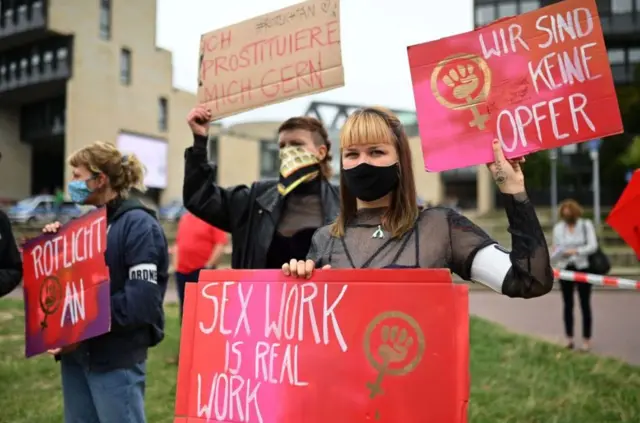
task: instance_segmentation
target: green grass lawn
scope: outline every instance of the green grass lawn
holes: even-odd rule
[[[509,333],[496,325],[474,318],[471,322],[471,357],[472,385],[469,416],[472,423],[640,423],[640,369],[615,360],[566,351],[554,345]],[[58,367],[51,357],[46,355],[26,360],[23,354],[23,311],[21,301],[4,299],[0,303],[0,423],[62,423],[60,379]],[[167,309],[167,337],[151,354],[148,368],[149,372],[147,398],[148,422],[153,423],[172,422],[177,367],[167,362],[178,352],[178,331],[177,308],[171,305]]]

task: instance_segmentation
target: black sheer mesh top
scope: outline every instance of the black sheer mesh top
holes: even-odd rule
[[[450,208],[436,207],[422,210],[413,229],[398,239],[392,239],[390,234],[381,227],[381,219],[384,209],[362,209],[348,226],[344,238],[336,238],[331,235],[329,226],[322,227],[314,234],[307,258],[315,261],[318,268],[328,264],[335,268],[379,268],[396,267],[447,268],[466,280],[470,280],[472,263],[477,252],[483,248],[496,243],[487,233],[467,218]],[[547,293],[553,282],[553,277],[546,240],[532,205],[526,197],[518,199],[508,195],[506,209],[512,241],[512,250],[509,254],[512,266],[503,283],[502,290],[505,295],[529,298]]]

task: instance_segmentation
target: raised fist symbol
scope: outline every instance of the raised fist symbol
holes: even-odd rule
[[[443,77],[443,82],[452,89],[453,96],[458,99],[467,99],[477,88],[479,84],[479,79],[474,73],[474,66],[468,64],[467,66],[459,65],[455,68],[451,69],[448,74]]]
[[[401,330],[396,326],[391,327],[387,326],[383,326],[381,331],[382,345],[379,346],[378,350],[378,354],[384,359],[386,363],[391,363],[400,362],[406,359],[409,349],[414,341],[412,337],[408,336],[407,330],[403,328]]]
[[[58,300],[57,295],[58,294],[55,286],[54,285],[51,285],[47,286],[46,291],[44,302],[46,306],[50,309],[54,307]]]

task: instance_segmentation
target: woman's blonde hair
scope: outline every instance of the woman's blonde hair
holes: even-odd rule
[[[566,199],[559,205],[558,210],[558,215],[560,219],[564,219],[563,212],[565,209],[569,211],[569,213],[573,218],[577,219],[583,216],[583,209],[577,201],[573,199]]]
[[[397,187],[392,191],[390,204],[382,219],[382,226],[395,237],[400,237],[412,229],[418,216],[417,195],[413,171],[411,152],[407,135],[399,119],[389,110],[378,107],[370,107],[355,111],[348,118],[342,128],[340,135],[340,143],[341,151],[353,145],[382,144],[391,144],[395,147],[398,157],[399,181]],[[340,190],[340,210],[337,218],[331,229],[332,235],[339,237],[344,236],[346,224],[357,214],[357,201],[355,196],[349,192],[345,182],[343,165],[341,159]]]
[[[133,154],[123,154],[112,144],[100,141],[97,141],[73,153],[68,160],[71,167],[85,167],[94,174],[104,174],[109,180],[110,187],[122,197],[127,197],[131,189],[135,188],[143,192],[146,190],[144,183],[144,178],[145,168],[138,158]]]

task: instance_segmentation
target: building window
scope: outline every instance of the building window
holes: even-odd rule
[[[625,62],[625,51],[622,49],[613,49],[613,48],[608,50],[608,57],[611,65],[617,65],[624,64]]]
[[[631,75],[628,69],[627,62],[627,53],[625,49],[617,48],[608,49],[608,57],[610,62],[613,78],[615,83],[624,84],[628,83],[630,81]]]
[[[495,9],[494,5],[481,5],[476,7],[475,13],[476,25],[480,26],[488,24],[496,19]]]
[[[100,26],[100,37],[105,40],[109,40],[111,36],[111,0],[100,0],[100,16],[99,20]]]
[[[217,136],[210,136],[208,139],[208,155],[209,161],[217,164],[218,163],[219,153],[219,137]]]
[[[520,2],[520,14],[530,12],[536,10],[541,7],[540,6],[540,1],[538,0],[524,0]]]
[[[131,51],[127,49],[122,49],[120,57],[120,80],[123,85],[131,85]]]
[[[631,65],[635,65],[640,64],[640,48],[636,47],[635,47],[628,49],[628,60]]]
[[[498,17],[500,18],[514,16],[518,14],[517,5],[517,3],[513,2],[507,2],[503,3],[499,3],[498,6]]]
[[[632,47],[634,48],[629,48],[628,53],[629,78],[634,81],[637,81],[640,76],[640,48],[636,47]]]
[[[158,128],[161,133],[167,131],[168,125],[168,102],[166,98],[160,97],[158,103]]]
[[[620,14],[631,13],[633,10],[633,0],[611,0],[611,10],[613,14]]]
[[[260,177],[263,179],[267,179],[278,178],[279,172],[279,148],[277,142],[274,140],[261,140],[260,165]]]

